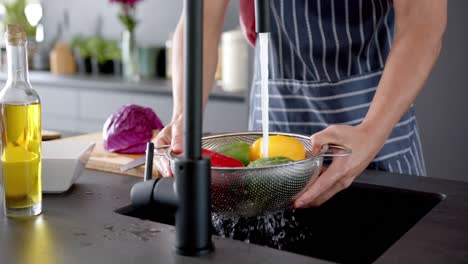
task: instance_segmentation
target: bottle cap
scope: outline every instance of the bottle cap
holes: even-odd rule
[[[10,45],[16,46],[25,44],[26,42],[26,34],[23,25],[19,24],[8,24],[7,27],[5,34],[6,43]]]

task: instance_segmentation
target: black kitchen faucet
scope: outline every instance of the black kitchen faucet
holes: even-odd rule
[[[214,250],[210,229],[211,223],[210,182],[210,160],[202,158],[201,151],[202,123],[202,97],[203,55],[203,0],[184,0],[185,23],[184,48],[185,57],[184,62],[184,150],[183,157],[177,160],[174,167],[174,178],[166,178],[150,180],[146,177],[144,182],[137,183],[132,187],[131,194],[132,206],[137,207],[143,207],[151,204],[156,205],[176,207],[175,221],[176,225],[176,253],[189,256],[198,256],[207,254]],[[256,33],[269,32],[270,21],[269,10],[269,0],[255,0],[255,11]],[[152,172],[152,162],[147,162],[145,172]],[[147,160],[154,158],[151,151],[147,151]]]

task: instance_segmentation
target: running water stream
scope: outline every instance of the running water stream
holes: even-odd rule
[[[212,213],[212,224],[219,236],[263,245],[279,249],[294,242],[301,241],[308,239],[311,235],[306,225],[300,223],[295,217],[295,210],[288,209],[275,212],[269,212],[258,216],[245,218]],[[263,135],[262,146],[262,153],[263,157],[268,157],[269,139],[268,141],[269,129],[269,104],[268,77],[269,79],[268,65],[269,33],[259,33],[259,51],[261,98],[261,110]]]
[[[260,65],[260,70],[261,98],[261,104],[262,126],[263,134],[262,147],[262,151],[263,157],[268,157],[268,153],[269,145],[268,147],[269,139],[268,141],[269,129],[269,113],[268,115],[269,107],[269,101],[268,80],[269,76],[268,67],[268,61],[269,37],[269,33],[259,33]]]

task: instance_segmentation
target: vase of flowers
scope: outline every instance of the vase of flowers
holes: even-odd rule
[[[139,81],[137,45],[135,38],[135,29],[137,22],[135,15],[135,7],[137,3],[142,0],[110,0],[111,3],[116,3],[120,5],[119,19],[124,26],[124,30],[122,36],[122,41],[121,45],[122,53],[122,72],[125,79],[129,81]]]

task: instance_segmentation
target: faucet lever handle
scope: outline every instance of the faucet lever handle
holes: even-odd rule
[[[152,179],[153,164],[154,148],[154,143],[150,141],[150,142],[147,143],[146,154],[146,158],[144,176],[144,181],[147,181]]]

